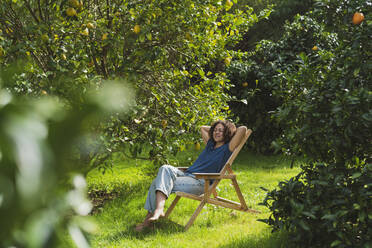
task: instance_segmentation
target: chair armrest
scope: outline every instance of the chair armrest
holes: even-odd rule
[[[236,178],[236,175],[232,174],[224,175],[219,174],[221,173],[193,173],[197,179],[231,179]]]

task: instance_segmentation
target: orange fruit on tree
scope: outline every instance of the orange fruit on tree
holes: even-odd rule
[[[79,7],[79,3],[78,0],[70,0],[69,3],[72,7],[78,8]]]
[[[363,13],[357,12],[355,12],[352,19],[352,23],[355,25],[358,25],[362,23],[364,19],[364,17]]]
[[[49,40],[49,36],[47,34],[43,34],[41,37],[42,41],[44,42],[48,42]]]
[[[314,51],[318,50],[318,48],[319,47],[315,46],[311,49]]]
[[[141,30],[140,25],[136,24],[133,29],[133,30],[137,35]]]
[[[224,60],[224,62],[227,66],[230,65],[231,61],[231,57],[226,57]]]
[[[101,39],[104,40],[106,40],[108,38],[108,34],[106,33],[103,34]]]
[[[82,35],[87,36],[89,35],[89,30],[90,29],[86,28],[81,32]]]
[[[77,14],[76,10],[74,8],[70,7],[68,9],[67,7],[66,14],[69,16],[76,16]]]
[[[233,5],[234,4],[230,1],[232,0],[227,0],[225,3],[226,7],[231,8]]]
[[[201,143],[197,142],[195,144],[195,150],[200,150],[200,144]]]
[[[167,126],[167,120],[162,120],[162,122],[161,123],[163,128],[165,129]]]
[[[96,26],[92,23],[90,22],[85,25],[90,29],[94,29],[95,27]]]
[[[188,32],[187,31],[186,35],[185,35],[187,40],[191,40],[192,38],[191,34]]]
[[[248,82],[243,82],[242,85],[244,87],[248,87]]]

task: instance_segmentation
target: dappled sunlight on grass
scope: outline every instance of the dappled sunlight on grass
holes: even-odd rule
[[[260,188],[274,189],[280,180],[285,180],[297,174],[300,170],[296,164],[294,168],[290,169],[290,161],[280,156],[272,156],[268,157],[246,153],[240,155],[235,162],[233,169],[236,174],[243,194],[249,207],[261,211],[261,214],[253,214],[236,211],[210,205],[206,205],[190,229],[185,232],[183,228],[200,202],[182,198],[175,208],[169,219],[162,219],[154,224],[154,228],[149,228],[142,233],[136,233],[134,229],[135,225],[141,222],[147,213],[143,208],[148,188],[153,177],[145,173],[148,164],[141,162],[131,165],[131,161],[121,162],[113,167],[113,171],[102,175],[95,172],[90,173],[88,177],[88,183],[93,188],[103,187],[120,192],[119,197],[111,201],[107,201],[101,210],[94,215],[100,230],[92,238],[92,247],[221,247],[225,248],[240,247],[281,247],[283,235],[271,233],[271,229],[265,224],[256,220],[269,217],[269,210],[258,204],[265,198],[266,192]],[[239,201],[229,179],[219,183],[218,192],[220,196],[235,201]],[[166,204],[167,209],[175,196],[171,195]]]

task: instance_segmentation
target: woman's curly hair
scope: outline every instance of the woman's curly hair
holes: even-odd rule
[[[236,131],[236,127],[235,124],[230,121],[226,120],[218,120],[214,122],[213,122],[209,131],[209,137],[215,142],[213,138],[213,133],[215,128],[218,124],[222,124],[224,127],[224,134],[223,132],[224,139],[224,143],[228,143],[232,138],[234,135]]]

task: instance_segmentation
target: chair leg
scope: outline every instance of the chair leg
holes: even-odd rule
[[[213,192],[214,197],[217,198],[218,196],[218,195],[215,188],[214,187],[212,194]]]
[[[188,222],[185,227],[185,230],[189,230],[188,229],[193,223],[198,215],[199,214],[206,203],[206,201],[205,200],[201,201],[201,202],[198,207],[193,214]]]
[[[236,179],[232,179],[233,185],[234,187],[240,202],[243,209],[248,209],[248,208],[245,201],[244,196],[242,194],[239,186]]]
[[[165,214],[165,218],[168,218],[171,213],[176,205],[180,199],[181,198],[180,196],[176,196],[175,198],[168,209],[167,210]]]

